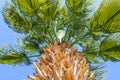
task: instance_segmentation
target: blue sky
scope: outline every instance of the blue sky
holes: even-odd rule
[[[22,65],[14,67],[13,67],[9,65],[4,65],[0,64],[0,80],[28,80],[27,77],[28,74],[32,74],[34,72],[33,67],[33,65],[29,66]],[[13,45],[16,44],[16,38],[20,36],[20,34],[16,33],[10,29],[4,21],[2,16],[1,13],[0,14],[0,46],[4,45],[13,44]],[[119,70],[120,66],[120,62],[112,63],[113,62],[108,62],[106,63],[106,67],[105,69],[109,71],[107,72],[109,73],[105,74],[105,79],[103,80],[117,80],[119,79],[120,69]],[[5,2],[5,0],[0,0],[0,12],[2,11],[2,7],[4,6]]]

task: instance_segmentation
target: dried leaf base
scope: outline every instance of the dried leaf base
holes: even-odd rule
[[[34,77],[29,75],[28,78],[31,80],[94,80],[94,73],[96,72],[94,72],[89,76],[88,77],[89,73],[89,65],[88,65],[86,60],[83,56],[83,54],[77,53],[77,51],[72,48],[68,43],[64,42],[62,43],[53,43],[48,46],[48,47],[49,48],[43,49],[45,53],[40,56],[39,60],[37,60],[37,63],[34,63],[36,74],[35,72]]]

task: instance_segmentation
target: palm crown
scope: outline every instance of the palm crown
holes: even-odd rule
[[[23,63],[30,64],[31,62],[31,58],[36,57],[43,53],[42,48],[47,46],[49,43],[53,42],[66,41],[70,43],[74,46],[78,46],[77,49],[84,53],[89,62],[95,62],[99,60],[97,59],[102,59],[106,61],[119,61],[120,59],[120,49],[119,51],[120,45],[120,32],[119,34],[120,28],[120,1],[118,0],[103,0],[100,6],[96,12],[95,11],[94,15],[90,16],[92,11],[93,10],[89,9],[92,4],[92,0],[12,0],[10,4],[6,4],[6,6],[3,10],[3,15],[6,22],[12,30],[13,29],[15,32],[23,34],[23,38],[18,40],[18,43],[20,43],[23,45],[18,44],[16,48],[12,47],[3,48],[0,50],[1,54],[0,59],[0,63],[5,64],[18,64]]]

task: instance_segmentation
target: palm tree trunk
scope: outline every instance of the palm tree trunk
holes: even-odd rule
[[[39,60],[37,60],[37,63],[34,63],[36,74],[35,72],[34,77],[29,75],[28,78],[31,80],[94,80],[94,78],[95,72],[94,72],[89,76],[88,77],[89,73],[89,64],[88,66],[87,62],[82,53],[77,53],[77,51],[71,47],[71,45],[66,42],[62,42],[64,43],[52,43],[45,49],[43,49],[45,53],[40,56]]]

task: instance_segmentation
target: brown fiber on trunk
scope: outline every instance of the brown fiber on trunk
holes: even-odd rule
[[[49,45],[46,49],[43,49],[45,53],[40,56],[39,60],[37,60],[37,63],[34,63],[35,71],[36,71],[34,75],[34,77],[29,75],[28,78],[31,80],[94,80],[94,78],[95,72],[94,72],[89,76],[88,77],[89,73],[89,64],[88,66],[87,62],[82,53],[77,53],[77,51],[70,46],[71,45],[65,42],[62,43],[53,43]]]

